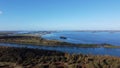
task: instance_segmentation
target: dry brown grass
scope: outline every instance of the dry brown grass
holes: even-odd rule
[[[14,67],[29,68],[120,68],[120,59],[119,57],[105,56],[101,56],[87,55],[79,54],[81,55],[70,54],[59,52],[53,51],[43,50],[35,49],[21,48],[5,47],[0,47],[0,68],[6,68],[4,67],[11,68],[9,67],[16,68]]]

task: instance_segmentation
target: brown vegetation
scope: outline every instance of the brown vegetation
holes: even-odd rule
[[[100,56],[86,55],[78,54],[80,55],[69,54],[55,51],[41,50],[37,49],[21,48],[5,47],[0,47],[0,68],[18,68],[16,67],[21,68],[120,68],[120,58],[108,56]]]
[[[13,43],[24,44],[28,44],[41,45],[49,45],[53,46],[60,45],[72,45],[70,43],[62,42],[54,40],[46,40],[40,37],[36,36],[0,36],[0,42],[4,43],[2,42],[7,43]]]

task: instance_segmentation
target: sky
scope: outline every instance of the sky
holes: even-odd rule
[[[120,30],[120,0],[0,0],[0,30]]]

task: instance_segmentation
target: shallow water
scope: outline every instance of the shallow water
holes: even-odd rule
[[[116,56],[120,57],[120,56],[119,52],[120,54],[120,49],[114,49],[110,48],[112,49],[106,48],[81,48],[75,47],[61,46],[55,46],[57,47],[53,46],[55,47],[51,46],[42,46],[28,45],[14,44],[0,43],[0,46],[4,46],[15,47],[23,47],[32,48],[37,49],[35,48],[39,49],[50,50],[54,50],[63,52],[73,54],[82,54],[80,53],[84,54],[88,54],[99,55],[105,55]]]
[[[120,46],[120,32],[81,32],[69,31],[65,31],[63,32],[57,32],[49,34],[43,35],[42,37],[46,39],[53,40],[57,40],[64,41],[72,43],[76,43],[79,44],[77,43],[88,44],[104,44],[105,43],[115,45]],[[61,36],[67,37],[67,39],[60,39],[60,35]]]

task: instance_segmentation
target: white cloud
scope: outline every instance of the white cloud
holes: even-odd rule
[[[0,11],[0,15],[1,14],[4,12]]]

